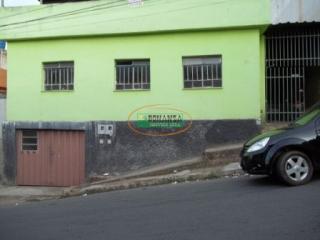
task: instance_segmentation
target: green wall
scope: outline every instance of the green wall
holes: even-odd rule
[[[10,41],[8,45],[8,103],[7,112],[9,121],[73,121],[96,120],[127,120],[129,113],[135,109],[150,104],[169,104],[188,112],[194,119],[201,120],[224,119],[260,119],[262,74],[261,63],[261,42],[259,29],[232,30],[144,35],[82,38],[27,41]],[[212,55],[222,54],[223,87],[219,89],[200,89],[184,90],[182,75],[182,56]],[[151,66],[151,91],[115,91],[115,59],[125,59],[150,58]],[[43,82],[42,62],[73,60],[75,64],[75,90],[70,92],[42,92]]]
[[[265,41],[265,36],[262,34],[261,33],[260,40],[260,95],[261,95],[260,99],[261,117],[261,121],[264,122],[266,121],[266,97],[265,70],[265,59],[266,55],[265,48],[266,50]]]

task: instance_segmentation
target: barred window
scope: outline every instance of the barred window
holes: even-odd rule
[[[52,63],[45,63],[43,64],[45,77],[44,85],[44,89],[47,91],[56,90],[73,90],[74,88],[74,62],[54,62]]]
[[[116,63],[116,89],[119,90],[124,90],[145,89],[150,89],[150,60],[117,60]]]
[[[222,86],[222,59],[221,55],[217,56],[193,57],[183,57],[183,62],[184,88],[204,88],[209,87],[213,88]]]
[[[37,131],[33,130],[23,130],[22,133],[22,150],[37,150],[38,146],[38,142]]]

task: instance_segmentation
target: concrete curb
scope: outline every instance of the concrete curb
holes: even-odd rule
[[[83,196],[87,196],[89,194],[119,190],[124,190],[133,188],[153,186],[167,184],[175,184],[183,182],[199,181],[219,178],[227,176],[233,177],[234,176],[239,176],[244,174],[239,165],[238,162],[234,162],[225,166],[221,166],[208,168],[203,168],[191,170],[183,170],[183,171],[165,175],[144,177],[128,179],[124,179],[117,182],[109,182],[105,183],[95,184],[88,186],[71,188],[64,192],[64,193],[61,197]]]
[[[141,187],[153,186],[173,183],[174,184],[181,182],[185,182],[199,180],[218,178],[218,175],[214,172],[204,174],[188,174],[187,176],[167,175],[139,178],[124,180],[117,182],[111,183],[97,184],[82,188],[74,188],[69,191],[66,191],[62,197],[78,196],[101,192],[105,192],[117,190],[122,190]]]

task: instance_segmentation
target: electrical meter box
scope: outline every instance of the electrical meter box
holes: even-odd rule
[[[113,132],[114,128],[112,124],[98,124],[98,130],[97,128],[98,135],[107,135],[112,136],[113,134]]]

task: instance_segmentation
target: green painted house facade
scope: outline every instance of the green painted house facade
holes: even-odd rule
[[[114,121],[126,121],[130,112],[134,109],[149,104],[171,104],[185,110],[191,114],[194,120],[229,119],[260,119],[261,115],[260,97],[262,93],[251,89],[260,89],[263,85],[261,63],[261,37],[259,29],[246,29],[244,30],[232,30],[195,32],[151,34],[153,35],[96,37],[73,39],[65,39],[9,42],[10,60],[8,67],[9,79],[14,79],[8,82],[8,100],[8,119],[15,121],[82,121],[108,119]],[[188,89],[184,89],[183,72],[183,57],[222,55],[222,86],[215,88],[208,87]],[[119,90],[115,89],[116,75],[115,61],[119,59],[150,59],[150,90]],[[42,63],[47,62],[60,62],[63,61],[74,61],[74,89],[70,91],[45,91]],[[30,106],[34,106],[34,110],[30,111]]]
[[[124,172],[152,165],[181,160],[198,156],[207,148],[221,144],[240,142],[258,132],[265,115],[265,92],[264,61],[265,43],[263,34],[270,21],[269,0],[243,0],[239,1],[197,0],[178,1],[150,0],[133,6],[125,1],[99,1],[16,8],[1,9],[0,38],[8,41],[8,64],[7,123],[4,127],[4,145],[6,149],[6,161],[5,176],[13,182],[17,175],[17,167],[19,160],[17,156],[16,135],[18,131],[30,130],[41,131],[83,131],[85,135],[85,170],[86,176],[108,172]],[[139,121],[137,111],[147,114],[180,112],[183,119],[183,131],[176,129],[132,129],[128,123]],[[60,67],[56,77],[47,68]],[[120,72],[121,65],[129,76],[127,80]],[[72,72],[63,72],[68,66],[72,68]],[[148,69],[143,73],[141,65]],[[110,130],[103,132],[104,126]]]

